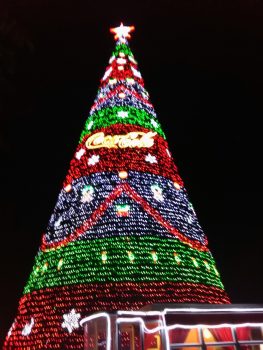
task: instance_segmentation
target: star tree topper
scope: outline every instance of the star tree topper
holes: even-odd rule
[[[130,32],[134,31],[135,29],[135,27],[133,26],[124,26],[122,22],[119,27],[111,28],[110,27],[110,32],[114,34],[115,34],[114,39],[117,40],[119,39],[121,42],[125,42],[127,37],[127,39],[130,39],[131,37]]]

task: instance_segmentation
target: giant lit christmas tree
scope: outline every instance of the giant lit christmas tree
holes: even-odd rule
[[[6,338],[4,349],[81,349],[83,345],[82,330],[79,325],[80,319],[95,311],[125,309],[135,310],[152,303],[229,303],[212,256],[207,246],[207,240],[200,226],[170,152],[164,135],[134,58],[127,41],[134,27],[121,26],[110,30],[115,34],[116,45],[101,83],[97,97],[87,120],[56,205],[43,238],[41,248],[36,257],[34,266],[20,302],[18,314]]]

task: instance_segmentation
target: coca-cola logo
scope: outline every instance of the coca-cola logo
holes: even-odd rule
[[[149,147],[153,146],[154,142],[154,136],[158,133],[154,132],[146,132],[148,133],[137,131],[133,131],[135,132],[130,132],[124,135],[105,135],[104,132],[99,132],[92,135],[87,139],[85,144],[88,149],[94,149],[103,147],[110,148],[124,148],[131,147],[129,148],[137,147],[141,148],[142,147]]]

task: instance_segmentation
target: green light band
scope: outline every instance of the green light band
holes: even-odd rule
[[[107,282],[138,282],[161,281],[201,283],[207,285],[216,286],[223,289],[223,286],[214,268],[215,264],[210,252],[200,252],[189,247],[178,240],[174,239],[170,239],[153,236],[132,236],[128,237],[115,237],[73,242],[64,247],[47,252],[40,252],[36,258],[33,271],[25,288],[24,293],[28,293],[40,289],[48,287],[63,286],[73,284]],[[158,256],[158,261],[153,262],[152,252],[154,251]],[[102,251],[107,255],[107,260],[102,262]],[[210,269],[206,268],[209,264]],[[198,264],[193,263],[193,258],[196,263]],[[133,257],[131,260],[131,253]]]
[[[121,45],[116,45],[116,46],[112,54],[113,55],[117,57],[118,56],[120,52],[122,52],[126,55],[128,56],[132,56],[133,58],[133,54],[130,48],[125,44],[119,44]]]
[[[87,120],[85,124],[85,129],[81,132],[80,143],[84,137],[89,134],[95,130],[115,124],[130,124],[142,126],[148,129],[156,132],[166,139],[165,135],[158,121],[151,115],[144,110],[140,110],[136,108],[127,106],[119,107],[106,108],[99,111],[93,114]],[[121,111],[128,112],[128,116],[124,118],[119,117],[117,112],[123,112]]]

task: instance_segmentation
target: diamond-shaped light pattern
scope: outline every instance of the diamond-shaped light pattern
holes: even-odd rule
[[[55,207],[42,238],[42,243],[19,305],[18,313],[7,336],[4,349],[83,349],[83,338],[79,320],[93,312],[122,309],[137,310],[147,304],[156,303],[229,303],[213,258],[207,246],[207,241],[170,152],[165,136],[149,98],[139,69],[127,41],[132,27],[123,26],[113,30],[117,43],[101,81],[98,93],[82,132]]]

